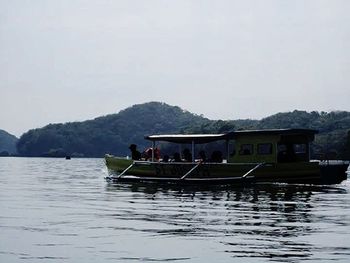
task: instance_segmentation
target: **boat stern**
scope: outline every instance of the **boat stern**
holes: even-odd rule
[[[320,167],[321,178],[322,184],[338,184],[347,179],[347,172],[349,164],[349,162],[341,161],[322,161],[319,163]]]

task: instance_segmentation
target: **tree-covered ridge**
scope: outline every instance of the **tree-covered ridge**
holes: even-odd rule
[[[75,122],[63,124],[51,124],[39,129],[31,130],[22,135],[17,145],[18,151],[21,155],[28,156],[63,156],[67,154],[75,156],[81,156],[100,157],[107,153],[119,155],[125,155],[128,151],[128,147],[131,143],[135,143],[142,147],[149,146],[149,142],[144,141],[144,135],[159,133],[173,133],[190,126],[199,123],[209,121],[208,119],[202,117],[183,110],[180,108],[157,102],[151,102],[139,105],[136,105],[121,111],[117,114],[113,114],[82,122]]]
[[[18,138],[13,135],[12,135],[5,131],[0,129],[0,156],[5,156],[13,154],[16,154],[17,150],[16,149],[16,144],[18,140]]]
[[[51,124],[39,129],[31,130],[22,135],[17,145],[19,154],[26,156],[62,156],[67,155],[91,157],[101,157],[106,153],[118,155],[125,155],[129,153],[128,146],[132,143],[136,144],[142,149],[149,146],[149,142],[144,140],[144,135],[174,133],[221,133],[234,130],[247,129],[307,128],[320,130],[313,145],[313,153],[320,153],[337,152],[339,157],[350,159],[348,145],[350,126],[350,112],[316,112],[296,111],[276,114],[260,120],[233,120],[229,121],[215,120],[210,120],[201,116],[185,111],[178,107],[156,102],[151,102],[130,107],[117,113],[82,122],[75,122],[63,124]]]

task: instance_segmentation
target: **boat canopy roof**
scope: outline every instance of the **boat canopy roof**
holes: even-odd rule
[[[221,140],[225,140],[232,139],[231,133],[228,133],[224,134],[185,134],[155,135],[145,136],[145,139],[153,141],[163,141],[175,143],[185,144],[189,144],[193,142],[196,144],[200,144],[212,142]]]
[[[163,141],[175,143],[185,144],[189,144],[193,142],[196,144],[200,144],[212,142],[222,140],[229,140],[237,138],[239,136],[272,135],[283,135],[288,136],[299,135],[308,137],[313,139],[314,135],[319,132],[317,130],[307,129],[266,129],[264,130],[244,130],[234,131],[226,133],[220,134],[179,134],[157,135],[153,135],[145,136],[145,139],[152,141]]]
[[[298,135],[309,136],[313,136],[319,132],[317,130],[309,129],[265,129],[263,130],[242,130],[234,131],[233,133],[236,135]]]

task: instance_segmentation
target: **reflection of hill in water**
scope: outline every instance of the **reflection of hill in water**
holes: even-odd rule
[[[107,192],[130,192],[125,197],[131,205],[129,210],[126,206],[112,215],[118,219],[130,221],[130,228],[136,231],[142,231],[155,236],[159,235],[169,237],[200,239],[217,243],[223,253],[230,254],[234,257],[247,257],[259,259],[288,262],[296,262],[303,259],[312,259],[321,253],[332,253],[341,249],[337,247],[319,247],[315,245],[318,241],[317,236],[325,231],[339,231],[336,226],[348,224],[341,215],[337,216],[337,211],[341,211],[343,206],[350,207],[339,197],[347,195],[347,191],[341,188],[311,186],[266,184],[242,188],[228,188],[202,189],[158,187],[153,185],[132,185],[128,186],[112,185],[107,186]],[[326,223],[336,227],[332,229],[324,229]],[[349,255],[350,248],[345,247],[345,254]],[[152,222],[146,226],[144,228],[142,222]],[[341,257],[338,251],[337,257]]]

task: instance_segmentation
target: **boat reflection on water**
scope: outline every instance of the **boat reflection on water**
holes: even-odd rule
[[[203,188],[164,186],[150,184],[114,185],[109,183],[106,187],[107,192],[112,193],[129,192],[125,200],[130,203],[128,208],[112,215],[121,220],[135,220],[129,222],[132,228],[133,222],[137,222],[134,231],[140,231],[145,232],[156,238],[160,236],[174,238],[179,238],[179,250],[185,240],[208,242],[214,242],[215,252],[218,257],[223,256],[249,258],[250,262],[270,261],[287,262],[297,262],[303,260],[344,260],[350,256],[350,248],[349,243],[340,244],[326,239],[329,233],[336,239],[344,239],[344,235],[348,234],[350,223],[342,211],[350,209],[347,187],[337,186],[322,186],[279,184],[258,184],[240,187],[224,186],[212,188]],[[151,226],[144,226],[143,222],[153,222]]]

